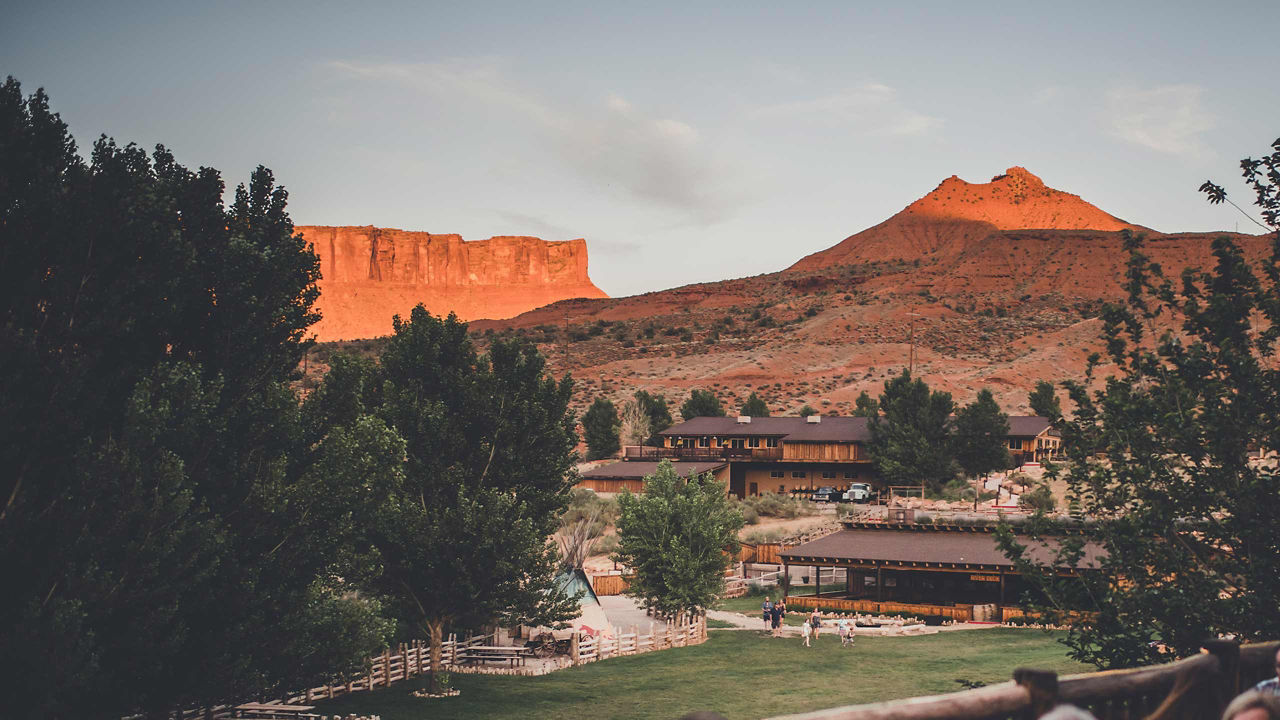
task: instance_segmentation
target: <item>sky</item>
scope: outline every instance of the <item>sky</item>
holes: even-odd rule
[[[1249,199],[1238,170],[1239,159],[1265,153],[1280,131],[1275,48],[1266,35],[1280,20],[1278,2],[970,2],[706,3],[50,2],[9,7],[0,26],[0,73],[16,76],[27,92],[43,87],[85,151],[100,134],[149,147],[162,142],[187,166],[216,166],[232,187],[261,163],[290,191],[290,212],[297,225],[365,225],[458,234],[471,241],[501,234],[587,240],[592,280],[615,296],[777,271],[885,219],[951,176],[982,183],[1015,164],[1121,218],[1163,231],[1261,230],[1229,206],[1208,206],[1196,188],[1215,179],[1245,208]]]

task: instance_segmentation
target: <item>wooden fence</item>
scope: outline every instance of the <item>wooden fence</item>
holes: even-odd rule
[[[651,624],[648,634],[641,634],[636,626],[632,626],[627,633],[616,627],[612,638],[590,637],[581,640],[576,634],[571,639],[571,659],[574,665],[593,661],[678,647],[697,645],[707,640],[706,618],[703,614],[691,617],[685,616],[668,623],[666,629],[658,630]]]
[[[592,588],[597,596],[621,595],[629,586],[629,581],[626,575],[598,575],[591,578]]]
[[[1233,696],[1275,672],[1271,664],[1280,642],[1240,646],[1233,641],[1212,640],[1205,643],[1205,653],[1165,665],[1061,677],[1052,672],[1029,669],[1014,670],[1014,681],[958,693],[830,709],[788,716],[784,720],[1012,720],[1016,718],[1039,718],[1061,702],[1084,708],[1103,720],[1174,720],[1184,718],[1217,718]]]

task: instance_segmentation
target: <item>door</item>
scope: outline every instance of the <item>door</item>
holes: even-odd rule
[[[750,485],[750,495],[754,496],[759,495],[758,487],[758,483],[752,482]]]
[[[730,467],[730,473],[729,492],[735,495],[739,498],[745,497],[745,491],[746,487],[745,478],[745,468],[731,464]]]

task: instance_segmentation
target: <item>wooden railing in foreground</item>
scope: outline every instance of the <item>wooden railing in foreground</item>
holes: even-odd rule
[[[881,703],[842,707],[786,716],[786,720],[996,720],[1040,717],[1058,704],[1069,704],[1084,708],[1103,720],[1166,720],[1219,717],[1228,702],[1239,693],[1274,672],[1272,663],[1280,642],[1240,646],[1229,640],[1212,640],[1205,643],[1205,653],[1169,664],[1126,670],[1059,677],[1054,672],[1029,669],[1014,670],[1014,681],[968,691]]]

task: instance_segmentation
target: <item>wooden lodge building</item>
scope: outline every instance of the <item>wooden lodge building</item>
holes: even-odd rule
[[[634,493],[642,492],[644,488],[644,478],[655,473],[659,461],[634,461],[614,463],[583,472],[578,487],[605,493],[615,493],[628,490]],[[679,477],[685,478],[710,472],[719,482],[727,482],[729,462],[723,461],[701,461],[679,462],[672,461],[673,466]]]
[[[816,581],[810,594],[804,585],[793,584],[786,600],[789,608],[822,608],[850,612],[910,614],[951,618],[958,621],[979,620],[1003,621],[1022,616],[1017,606],[1028,586],[997,545],[993,527],[942,525],[845,522],[843,530],[782,551],[779,556],[788,573],[794,566],[814,568],[810,574],[815,580],[825,569],[844,568],[844,589],[819,593]],[[1073,575],[1095,567],[1103,552],[1098,545],[1088,542],[1079,567],[1058,567],[1060,575]],[[1046,561],[1048,551],[1037,543],[1028,542],[1028,552],[1033,560]]]
[[[693,470],[693,463],[712,463],[718,479],[724,480],[722,464],[727,466],[728,492],[740,498],[768,493],[808,492],[827,485],[845,491],[852,482],[877,482],[867,446],[871,439],[868,418],[811,415],[806,417],[696,417],[660,432],[662,447],[624,446],[622,462],[587,472],[581,486],[608,492],[629,488],[639,492],[642,478],[662,459],[669,459],[686,476],[685,465],[699,474],[713,468],[705,465]],[[1060,451],[1060,440],[1046,417],[1010,416],[1009,445],[1015,464],[1046,459]],[[646,473],[637,474],[641,466],[649,466]]]

